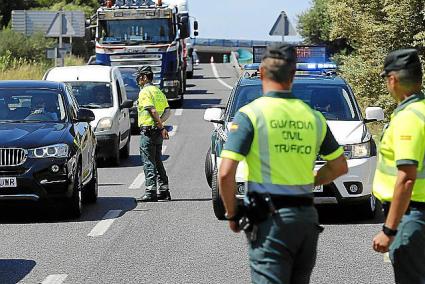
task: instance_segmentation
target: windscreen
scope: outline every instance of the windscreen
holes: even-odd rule
[[[355,121],[360,119],[359,118],[354,106],[352,99],[346,86],[334,85],[306,84],[294,84],[292,90],[293,95],[302,100],[314,109],[320,111],[327,120]],[[236,92],[235,99],[230,113],[230,117],[232,120],[237,110],[238,110],[245,105],[262,96],[262,89],[261,85],[257,85],[253,86],[244,86],[239,88]]]
[[[124,82],[127,94],[127,98],[134,101],[138,99],[139,91],[140,93],[140,88],[137,83],[136,80],[134,73],[136,73],[137,69],[136,67],[119,67]]]
[[[116,20],[100,21],[100,43],[125,43],[129,44],[148,43],[168,43],[174,40],[172,24],[170,19],[138,19],[136,20]]]
[[[73,93],[78,103],[81,107],[95,109],[108,108],[113,107],[112,87],[110,83],[98,82],[83,82],[79,81],[77,82],[66,82],[72,86]]]
[[[18,89],[0,89],[0,123],[9,122],[63,122],[66,118],[66,114],[65,107],[62,95],[56,91],[50,90]]]

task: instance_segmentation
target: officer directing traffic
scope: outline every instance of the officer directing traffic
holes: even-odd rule
[[[386,81],[387,88],[394,99],[398,102],[398,106],[392,114],[390,122],[383,135],[380,143],[379,158],[373,185],[373,193],[382,203],[387,216],[382,231],[373,240],[373,249],[378,252],[390,252],[390,257],[394,270],[396,283],[425,283],[425,153],[425,97],[421,91],[423,72],[417,51],[413,49],[404,49],[391,52],[386,58],[384,64],[384,71],[380,74]]]
[[[144,66],[139,68],[135,75],[138,83],[142,88],[139,94],[138,103],[138,123],[141,130],[140,147],[140,151],[144,167],[145,181],[145,185],[146,189],[145,194],[137,201],[144,202],[155,202],[159,200],[171,200],[168,177],[162,161],[162,145],[164,139],[169,139],[169,135],[163,124],[168,118],[170,114],[169,106],[166,97],[161,90],[152,84],[153,77],[153,73],[150,66]]]
[[[342,147],[337,143],[322,114],[311,109],[307,104],[293,96],[291,89],[296,69],[296,49],[291,46],[278,44],[269,47],[264,56],[259,70],[263,88],[263,96],[240,109],[236,115],[230,129],[228,139],[221,154],[222,160],[219,172],[220,193],[226,209],[226,214],[231,230],[238,233],[239,229],[237,222],[238,212],[235,195],[236,191],[235,173],[239,162],[245,161],[247,165],[247,196],[259,196],[268,202],[270,210],[266,211],[265,220],[256,223],[249,235],[249,253],[252,283],[309,283],[310,275],[315,264],[317,243],[320,230],[317,212],[313,205],[313,186],[327,184],[348,170]],[[318,153],[327,162],[314,176],[313,170]],[[296,135],[282,135],[288,131]],[[259,211],[255,219],[264,212]]]

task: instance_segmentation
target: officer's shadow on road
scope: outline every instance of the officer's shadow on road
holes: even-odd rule
[[[121,210],[119,218],[136,207],[136,203],[134,197],[98,197],[96,204],[83,204],[83,212],[80,218],[70,218],[63,202],[55,201],[56,202],[51,201],[47,203],[35,203],[21,202],[5,203],[0,205],[0,224],[18,224],[53,223],[79,222],[98,221],[103,220],[105,214],[112,210]]]
[[[321,224],[333,225],[362,224],[379,224],[384,222],[384,216],[382,211],[381,206],[378,206],[377,211],[374,218],[367,218],[360,212],[354,208],[350,207],[345,208],[335,207],[321,207],[317,207],[319,214],[319,220]]]
[[[0,259],[0,283],[5,284],[12,284],[17,283],[24,279],[32,270],[36,266],[36,262],[34,260],[18,259]]]

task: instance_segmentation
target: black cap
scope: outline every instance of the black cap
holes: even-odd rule
[[[270,45],[269,45],[263,57],[263,59],[270,58],[281,59],[286,61],[289,63],[296,63],[297,59],[297,54],[296,50],[294,46],[282,43],[274,43]]]
[[[421,63],[416,49],[400,49],[389,53],[385,59],[384,64],[384,71],[379,75],[382,77],[386,76],[389,72],[393,71],[406,70],[416,70],[421,71]]]

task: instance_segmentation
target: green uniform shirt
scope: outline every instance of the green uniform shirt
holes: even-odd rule
[[[382,137],[379,149],[378,163],[373,184],[373,192],[376,197],[382,201],[391,201],[393,196],[395,184],[397,178],[398,166],[405,165],[416,165],[418,168],[417,179],[414,186],[411,201],[425,202],[425,172],[424,168],[425,148],[425,99],[423,94],[417,94],[409,97],[400,104],[391,116],[391,120]]]
[[[165,109],[170,107],[166,97],[160,89],[155,86],[151,84],[147,84],[147,85],[143,87],[139,94],[138,101],[138,126],[155,126],[155,122],[148,110],[154,107],[160,116],[163,114]]]

